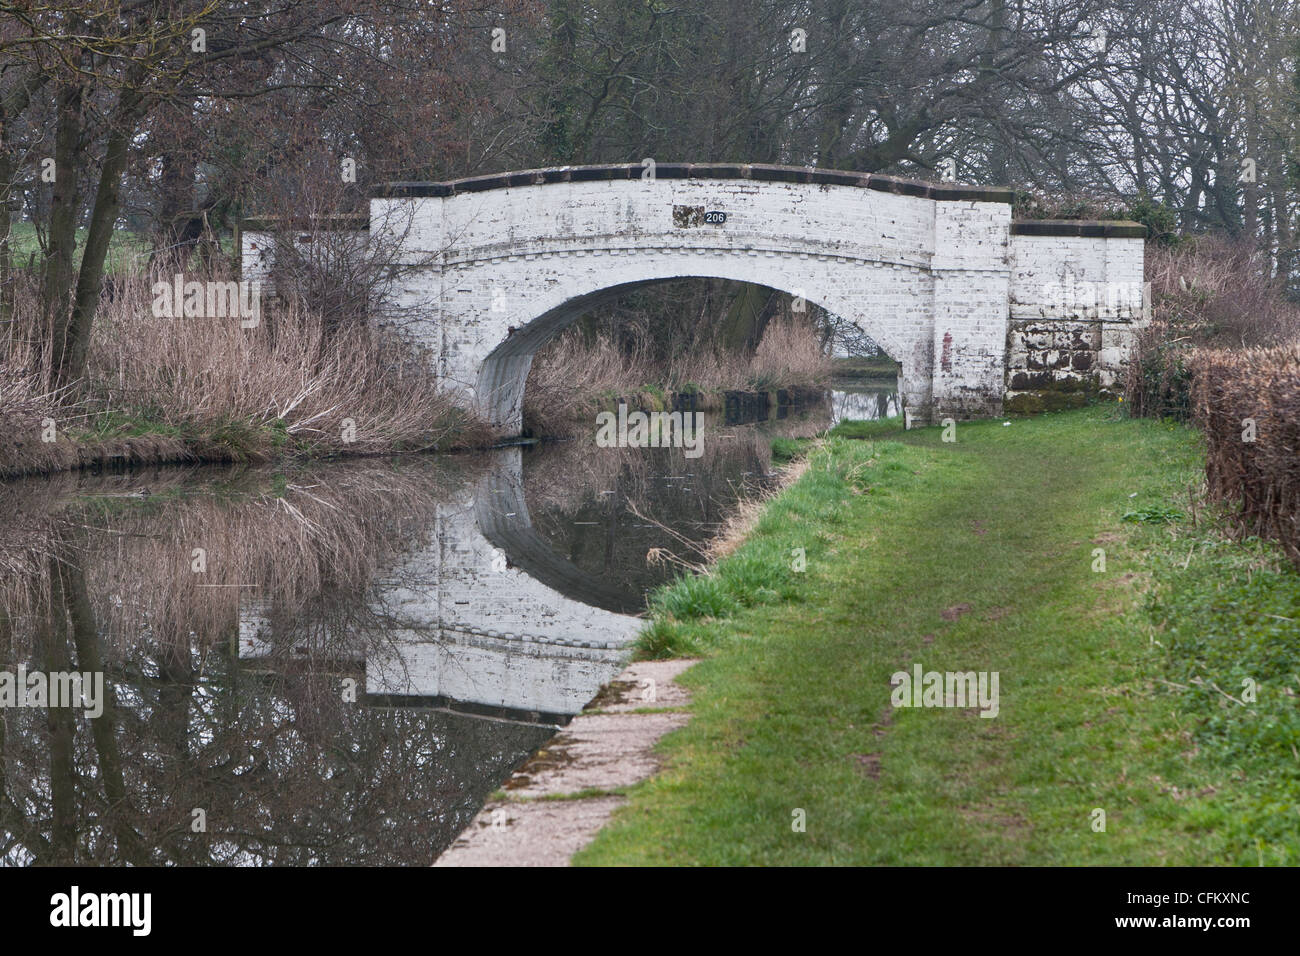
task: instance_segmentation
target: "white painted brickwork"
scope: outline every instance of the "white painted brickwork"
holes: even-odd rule
[[[1092,377],[1097,385],[1106,390],[1115,386],[1130,355],[1133,331],[1144,319],[1143,240],[1135,238],[1098,238],[1018,235],[1013,237],[1010,325],[1007,347],[1007,382],[1009,395],[1049,388],[1053,384]]]

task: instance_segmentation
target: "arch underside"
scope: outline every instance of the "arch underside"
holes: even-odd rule
[[[610,280],[615,270],[593,270],[586,282],[555,282],[551,290],[527,298],[510,312],[504,338],[484,356],[474,378],[474,404],[502,436],[518,434],[522,426],[522,405],[527,376],[536,350],[587,313],[633,291],[681,278],[711,278],[751,283],[801,298],[855,324],[901,365],[902,404],[922,407],[928,400],[932,328],[919,316],[908,322],[896,310],[901,298],[921,299],[918,293],[929,293],[929,275],[923,271],[878,263],[837,264],[842,274],[836,277],[809,271],[791,276],[774,267],[770,257],[742,257],[739,266],[729,268],[718,262],[683,268],[681,262],[656,265],[643,256],[639,265],[644,275],[624,281]],[[806,267],[806,257],[791,256],[792,261]],[[847,280],[844,272],[850,273],[855,282]]]

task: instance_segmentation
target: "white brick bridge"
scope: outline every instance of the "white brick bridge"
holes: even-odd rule
[[[400,269],[395,303],[450,387],[464,393],[504,436],[519,434],[525,381],[535,349],[597,303],[645,284],[682,277],[712,277],[755,283],[802,297],[859,326],[900,364],[900,393],[909,424],[1001,414],[1007,394],[1112,384],[1127,356],[1133,328],[1142,313],[1143,226],[1125,222],[1012,221],[1012,190],[922,182],[872,174],[777,166],[660,164],[651,171],[638,164],[533,170],[440,183],[390,183],[371,200],[369,222],[357,223]],[[246,279],[265,268],[276,239],[264,222],[246,226],[241,244]]]

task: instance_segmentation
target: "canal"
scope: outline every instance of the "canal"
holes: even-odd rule
[[[669,554],[690,561],[737,505],[772,481],[771,440],[816,435],[841,416],[891,408],[888,396],[836,390],[817,406],[770,411],[765,422],[707,421],[701,458],[674,448],[598,448],[590,439],[505,448],[486,453],[272,467],[165,468],[117,474],[70,473],[0,484],[0,673],[103,673],[104,691],[91,720],[88,707],[44,708],[21,694],[0,711],[0,864],[81,863],[268,865],[428,864],[450,845],[495,789],[590,701],[625,664],[650,592],[681,571]]]

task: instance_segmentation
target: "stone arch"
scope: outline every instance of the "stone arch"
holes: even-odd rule
[[[928,271],[882,262],[869,262],[795,254],[666,254],[661,257],[640,253],[634,256],[587,256],[585,262],[620,262],[621,267],[593,266],[543,292],[532,294],[508,314],[509,334],[485,355],[474,388],[475,405],[497,428],[519,431],[526,380],[536,350],[588,311],[632,291],[679,278],[712,278],[751,283],[801,297],[857,325],[902,366],[901,382],[904,402],[910,406],[923,406],[928,402],[932,331],[919,321],[908,331],[889,321],[901,294],[920,299],[932,294]]]

